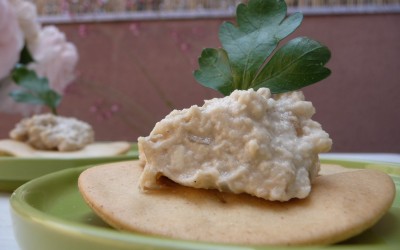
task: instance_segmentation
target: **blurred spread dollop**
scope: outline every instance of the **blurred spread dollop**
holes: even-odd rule
[[[79,150],[83,148],[94,141],[94,132],[92,128],[89,124],[74,118],[70,118],[58,116],[51,114],[40,114],[21,120],[9,134],[11,139],[21,141],[26,143],[37,149],[44,150],[71,151]]]

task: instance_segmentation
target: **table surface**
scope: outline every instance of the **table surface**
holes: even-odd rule
[[[11,193],[1,192],[0,190],[0,250],[20,250],[16,241],[13,233],[12,222],[10,214],[10,209],[9,200]],[[321,154],[321,158],[328,159],[336,159],[355,160],[374,161],[385,162],[400,163],[400,154],[376,153],[329,153],[327,154]]]

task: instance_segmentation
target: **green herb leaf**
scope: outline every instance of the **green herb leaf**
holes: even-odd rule
[[[327,76],[328,69],[322,68],[329,58],[329,50],[325,47],[310,39],[295,40],[279,50],[270,62],[266,63],[267,58],[274,52],[280,41],[289,35],[301,24],[303,17],[301,13],[297,13],[287,16],[287,7],[284,0],[249,0],[247,5],[239,4],[237,8],[237,26],[228,22],[223,23],[220,28],[219,35],[223,48],[217,49],[204,49],[199,59],[199,69],[194,72],[195,79],[204,86],[219,90],[223,95],[228,95],[236,89],[244,89],[266,87],[270,88],[273,93],[278,93],[295,90],[320,80]],[[315,43],[319,44],[321,48],[313,50]],[[319,69],[320,73],[314,72]],[[285,64],[290,62],[290,66]]]
[[[233,79],[230,68],[229,61],[226,51],[222,49],[204,49],[199,60],[200,69],[194,73],[196,79],[200,82],[204,83],[203,85],[211,88],[216,89],[225,95],[231,93],[231,86]]]
[[[12,77],[15,83],[21,87],[21,89],[13,90],[10,94],[14,101],[24,103],[36,105],[43,105],[49,107],[54,114],[57,114],[56,108],[60,104],[61,100],[61,95],[56,92],[50,88],[47,79],[38,77],[34,71],[27,68],[21,65],[17,65],[17,66],[12,73]]]
[[[321,44],[315,41],[305,37],[301,37],[292,40],[276,52],[272,58],[256,77],[253,82],[253,88],[256,89],[263,87],[268,87],[272,93],[281,93],[296,90],[319,81],[330,75],[331,71],[323,65],[329,60],[331,55],[329,49]]]
[[[37,96],[25,90],[21,89],[16,89],[11,92],[10,95],[14,100],[14,101],[18,102],[31,104],[38,105],[44,105],[43,101]]]

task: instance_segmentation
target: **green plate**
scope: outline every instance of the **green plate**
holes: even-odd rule
[[[118,161],[125,161],[138,158],[138,153],[137,144],[133,144],[129,152],[123,155],[111,157],[98,157],[66,159],[40,158],[23,158],[0,156],[0,191],[12,191],[23,184],[33,179],[50,173],[69,168],[84,166],[92,164],[97,164]]]
[[[98,250],[147,249],[208,249],[212,250],[225,249],[276,249],[276,247],[260,246],[255,247],[204,243],[189,241],[176,240],[152,236],[117,231],[111,228],[95,215],[82,199],[77,187],[77,179],[79,175],[86,167],[81,167],[64,170],[41,177],[26,183],[15,191],[11,198],[11,207],[14,229],[17,241],[23,250],[71,250],[69,249],[80,250],[94,249]],[[331,163],[338,164],[351,168],[369,168],[381,170],[391,175],[395,183],[397,192],[394,203],[389,211],[377,224],[360,235],[336,245],[316,247],[312,249],[394,249],[400,245],[400,164],[391,164],[335,160],[323,160],[324,163]],[[299,247],[292,247],[289,249],[306,249]]]

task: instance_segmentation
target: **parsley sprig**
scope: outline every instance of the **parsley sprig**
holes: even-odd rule
[[[14,90],[9,94],[12,99],[17,102],[35,105],[39,105],[46,106],[50,109],[53,114],[57,115],[57,108],[61,101],[62,97],[59,93],[50,88],[49,83],[47,78],[42,78],[37,75],[36,72],[28,68],[27,64],[34,61],[25,46],[21,53],[20,58],[20,62],[16,65],[11,74],[13,80],[20,88]]]
[[[237,26],[229,22],[225,22],[220,26],[219,37],[223,48],[207,48],[203,50],[199,59],[199,69],[194,72],[195,79],[201,84],[227,95],[237,89],[243,89],[267,87],[274,93],[293,91],[320,81],[330,75],[330,70],[324,66],[330,58],[330,52],[327,47],[318,42],[306,37],[295,38],[277,50],[267,63],[267,58],[275,51],[280,41],[296,30],[303,20],[303,14],[297,13],[287,16],[287,7],[284,0],[249,0],[248,4],[239,4],[237,8]]]

